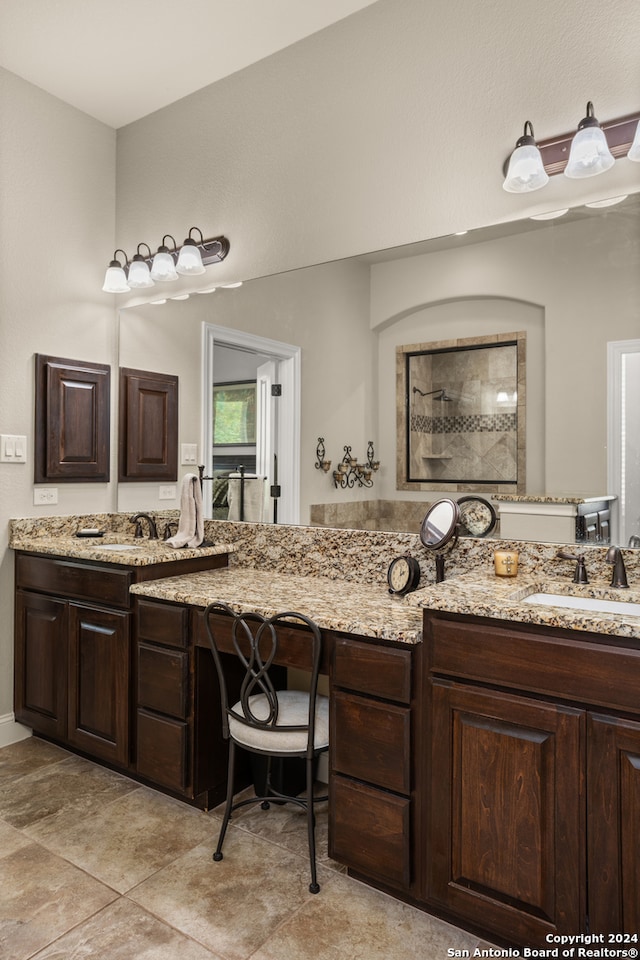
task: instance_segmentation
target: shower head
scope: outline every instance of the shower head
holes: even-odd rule
[[[454,399],[447,394],[446,388],[440,388],[436,390],[427,391],[425,392],[414,386],[413,389],[413,393],[419,393],[422,397],[433,396],[434,400],[445,402],[448,402]]]

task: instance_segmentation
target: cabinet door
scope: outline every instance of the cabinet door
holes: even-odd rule
[[[68,741],[78,748],[122,766],[126,766],[128,762],[129,730],[129,618],[127,614],[69,604],[69,698]]]
[[[428,805],[428,899],[461,917],[504,936],[506,930],[515,941],[542,944],[548,933],[575,933],[585,928],[585,885],[583,767],[582,747],[585,719],[582,711],[516,696],[436,680],[432,686],[432,729]]]
[[[590,714],[588,718],[588,858],[590,930],[594,933],[638,933],[640,929],[640,902],[638,898],[640,887],[640,723]]]
[[[17,591],[15,617],[15,718],[38,732],[56,739],[65,739],[67,729],[67,606],[65,602],[29,592]]]

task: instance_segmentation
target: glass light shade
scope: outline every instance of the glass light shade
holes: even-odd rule
[[[521,146],[517,146],[510,158],[507,173],[503,185],[505,191],[515,193],[522,193],[534,191],[546,185],[549,179],[544,167],[540,153],[536,145],[526,144]]]
[[[584,178],[597,175],[611,168],[614,164],[615,160],[609,149],[605,135],[601,128],[596,125],[590,125],[579,129],[572,141],[569,159],[564,171],[565,176],[574,179]]]
[[[635,162],[640,162],[640,121],[639,121],[632,144],[627,155],[627,158]]]
[[[178,279],[178,274],[176,271],[173,258],[168,251],[159,250],[154,257],[150,273],[152,280],[164,282],[167,281],[173,281]]]
[[[104,283],[102,289],[103,292],[114,293],[121,293],[129,291],[130,287],[127,280],[124,269],[117,261],[112,261],[106,271]]]
[[[128,282],[130,287],[134,289],[150,288],[154,286],[154,282],[151,277],[148,265],[144,259],[136,260],[135,257],[129,268]]]
[[[205,273],[205,268],[202,262],[200,250],[194,241],[185,241],[185,245],[181,248],[176,265],[176,270],[179,275],[186,276],[198,275]]]

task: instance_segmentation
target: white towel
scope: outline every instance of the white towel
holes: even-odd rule
[[[179,524],[177,534],[166,541],[167,545],[176,548],[189,547],[194,548],[200,546],[204,537],[204,528],[202,496],[199,478],[193,474],[186,474],[182,480]]]
[[[244,481],[240,480],[240,474],[230,474],[227,498],[229,507],[228,519],[234,521],[243,520],[249,522],[264,522],[268,517],[269,512],[267,478],[244,474]],[[241,483],[244,482],[244,516],[240,516]]]

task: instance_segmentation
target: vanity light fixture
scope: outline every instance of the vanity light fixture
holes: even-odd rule
[[[173,253],[177,254],[177,248],[176,241],[171,235],[167,234],[163,238],[158,250],[153,259],[150,274],[153,281],[166,282],[174,281],[178,279],[178,274],[175,267],[175,260],[173,255],[165,243],[166,239],[171,239],[174,245],[174,249]]]
[[[153,287],[155,282],[169,282],[178,280],[182,276],[195,276],[205,272],[205,267],[213,263],[220,262],[226,258],[230,247],[229,241],[223,236],[205,239],[199,227],[191,227],[182,247],[178,247],[173,236],[168,233],[164,236],[156,254],[152,255],[149,245],[145,243],[138,244],[136,253],[129,262],[125,251],[121,249],[115,251],[114,258],[109,264],[102,289],[109,293],[122,293],[134,289],[143,289]],[[118,253],[123,254],[124,264],[117,257]],[[173,245],[173,250],[166,244],[170,240]],[[198,240],[193,237],[194,230],[199,236]],[[141,248],[146,248],[146,254],[141,252]],[[229,284],[235,286],[241,284]]]
[[[102,290],[108,293],[120,293],[129,291],[130,289],[125,271],[125,267],[127,263],[127,256],[124,250],[116,249],[114,252],[114,256],[106,271],[105,278]],[[117,257],[118,252],[123,253],[125,260],[124,267],[120,262]]]
[[[562,173],[571,178],[584,178],[607,172],[618,158],[627,157],[640,162],[640,111],[629,115],[600,124],[593,114],[593,103],[589,100],[585,117],[579,123],[578,130],[536,142],[533,136],[533,128],[530,122],[525,123],[524,134],[518,141],[515,149],[505,166],[507,173],[502,187],[509,192],[522,193],[538,189],[546,184],[551,176]],[[537,163],[536,150],[541,160],[541,168]]]
[[[533,127],[530,121],[525,121],[523,135],[516,141],[516,146],[510,158],[503,186],[504,191],[515,193],[522,193],[534,191],[546,185],[549,179],[544,167],[541,155],[534,137]]]
[[[130,288],[135,289],[149,288],[154,286],[154,282],[151,277],[148,262],[151,258],[151,251],[149,247],[145,242],[138,244],[137,251],[133,258],[129,267],[128,280]],[[140,247],[147,247],[148,256],[146,259],[140,252]]]
[[[576,133],[572,141],[569,158],[563,174],[569,178],[578,179],[593,176],[605,172],[614,165],[615,160],[609,148],[606,137],[598,121],[594,115],[593,103],[588,101],[586,115],[580,122]]]
[[[200,243],[202,244],[204,239],[198,227],[193,227],[189,230],[189,234],[180,250],[175,268],[177,273],[182,276],[186,276],[199,275],[205,273],[205,268],[203,264],[199,247],[195,240],[191,237],[191,233],[196,229],[200,235]]]

